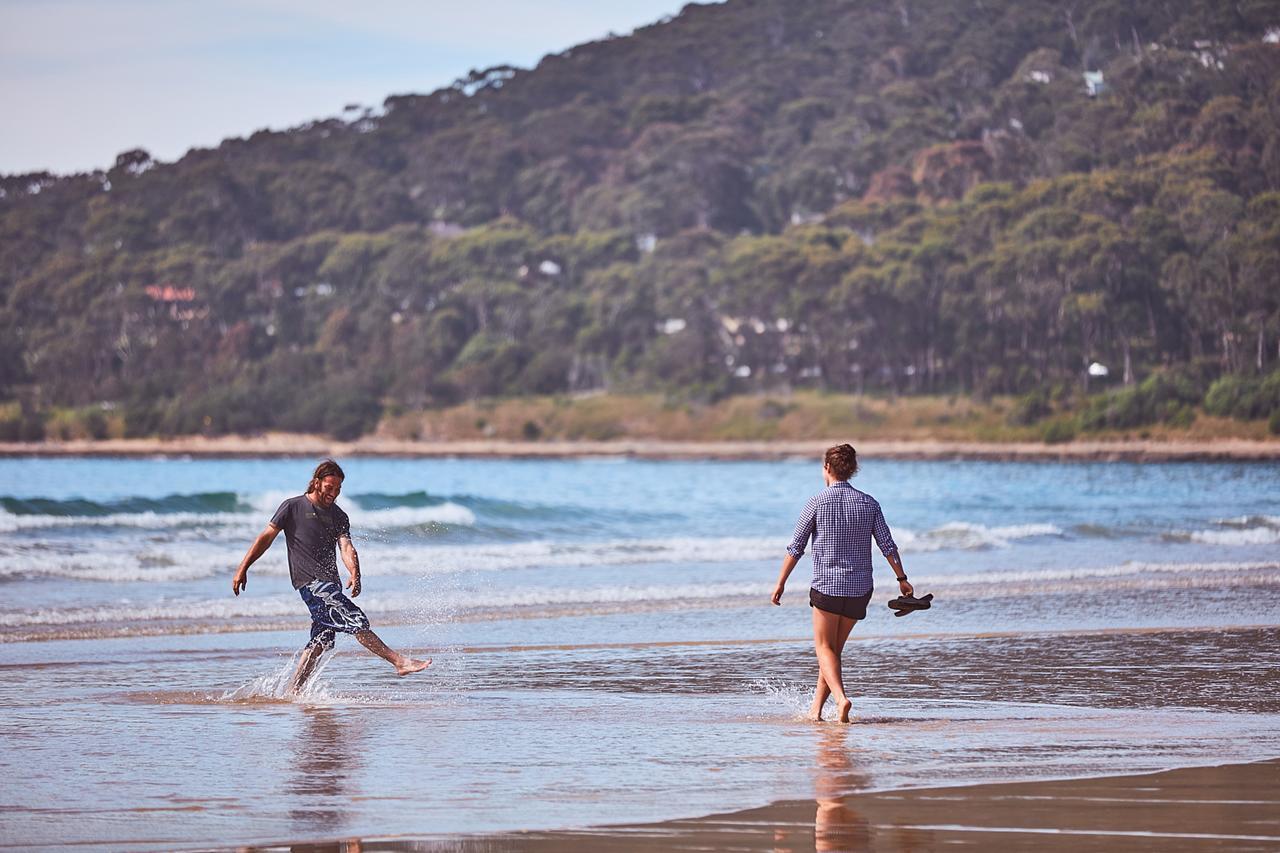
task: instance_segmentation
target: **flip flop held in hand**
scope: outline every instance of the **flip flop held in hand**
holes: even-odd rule
[[[930,594],[917,598],[912,595],[903,595],[888,602],[888,608],[895,610],[895,616],[899,617],[907,615],[918,610],[925,610],[930,609],[934,594]]]

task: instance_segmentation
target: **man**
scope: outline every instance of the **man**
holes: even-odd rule
[[[347,586],[353,599],[360,594],[361,586],[358,554],[351,541],[348,515],[335,504],[345,476],[340,466],[329,458],[316,468],[305,494],[284,500],[266,527],[253,542],[233,578],[233,592],[236,596],[247,587],[248,568],[266,552],[281,531],[285,532],[291,581],[307,605],[312,617],[311,636],[290,686],[290,692],[298,692],[311,675],[324,652],[335,647],[335,632],[352,633],[362,645],[394,666],[400,677],[429,667],[431,661],[413,659],[393,651],[370,629],[367,617],[342,591],[334,548],[339,548],[350,577]]]

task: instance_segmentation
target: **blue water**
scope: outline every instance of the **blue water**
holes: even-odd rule
[[[585,610],[703,607],[766,593],[798,510],[822,482],[813,463],[409,460],[350,460],[341,503],[351,515],[364,566],[367,608],[396,623],[471,617],[517,607],[526,615],[562,608]],[[913,578],[939,595],[953,589],[959,601],[1039,585],[1042,591],[1088,592],[1119,581],[1183,587],[1190,576],[1234,583],[1251,572],[1267,575],[1280,554],[1280,492],[1275,465],[1040,464],[871,461],[855,482],[880,500]],[[24,460],[0,460],[0,582],[9,592],[0,608],[0,637],[83,636],[137,632],[203,631],[245,628],[235,619],[301,618],[286,576],[283,547],[274,548],[252,573],[250,596],[236,600],[224,595],[231,571],[280,500],[303,489],[308,466],[295,460]],[[1060,624],[1099,623],[1091,613],[1061,613]],[[980,612],[962,628],[983,628]],[[1158,612],[1156,624],[1185,615]],[[805,568],[792,583],[803,594]]]
[[[113,848],[164,848],[556,827],[698,815],[809,795],[816,755],[831,749],[831,732],[800,720],[814,677],[804,559],[778,608],[767,603],[797,512],[822,483],[818,463],[351,459],[340,503],[350,514],[365,576],[361,604],[389,644],[435,658],[427,673],[401,680],[347,637],[304,696],[287,699],[279,689],[306,634],[307,613],[289,584],[282,541],[252,569],[246,595],[231,596],[230,575],[279,502],[304,488],[311,464],[300,460],[0,459],[0,775],[25,782],[0,794],[0,841],[22,847],[88,843]],[[861,724],[836,735],[857,759],[850,789],[1124,772],[1280,754],[1280,711],[1274,690],[1280,655],[1280,466],[1272,464],[1093,464],[868,461],[854,483],[880,500],[917,591],[936,594],[935,609],[897,620],[883,604],[895,591],[883,561],[869,618],[856,627],[845,661]],[[925,725],[937,736],[933,754],[905,756],[893,746]]]

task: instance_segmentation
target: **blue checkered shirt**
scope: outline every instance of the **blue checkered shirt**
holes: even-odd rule
[[[803,556],[807,541],[813,539],[813,588],[823,594],[837,596],[861,596],[873,590],[871,546],[872,535],[883,554],[887,557],[898,552],[878,502],[872,497],[854,488],[846,481],[840,481],[826,488],[806,502],[787,552],[797,559]]]

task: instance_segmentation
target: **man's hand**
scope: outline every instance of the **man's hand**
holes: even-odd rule
[[[247,573],[250,566],[266,552],[280,531],[274,524],[268,523],[264,529],[255,539],[233,577],[232,586],[233,592],[236,596],[247,587]]]
[[[361,582],[359,573],[356,572],[351,575],[346,587],[350,590],[350,597],[353,598],[357,597],[360,593],[361,589]]]
[[[780,606],[785,586],[785,582],[780,581],[776,586],[772,594],[771,600],[774,605]]]
[[[905,596],[913,596],[914,593],[912,585],[905,579],[901,579],[899,583],[901,593]]]

